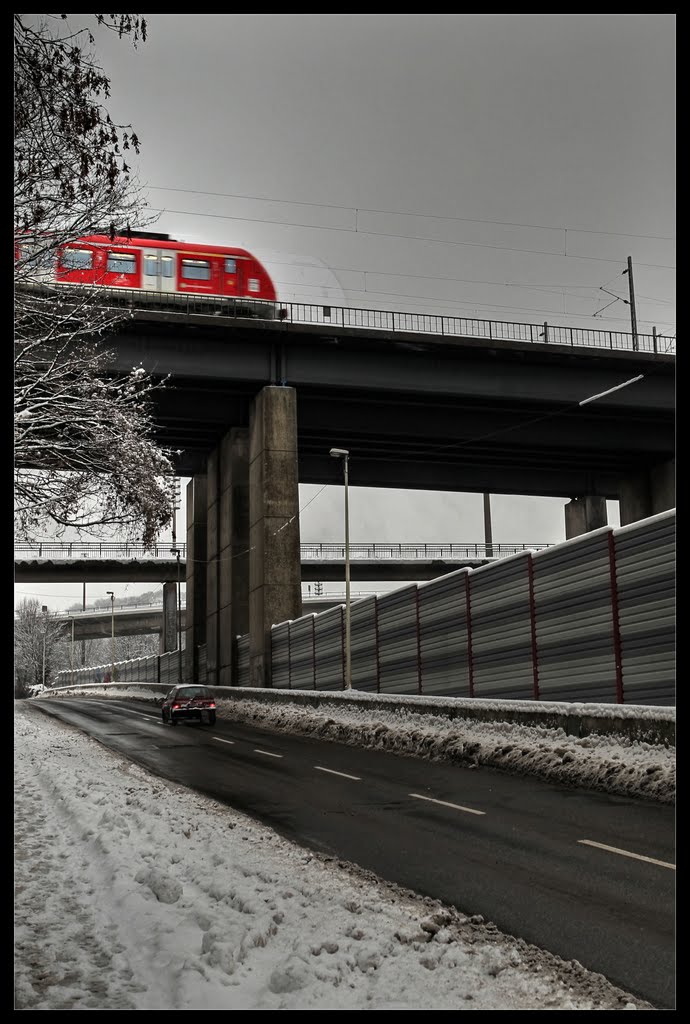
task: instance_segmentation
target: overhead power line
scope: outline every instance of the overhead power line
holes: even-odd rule
[[[396,216],[415,217],[457,222],[487,224],[497,226],[519,227],[558,231],[569,231],[577,233],[600,234],[622,237],[640,238],[667,241],[676,241],[675,237],[633,233],[629,233],[589,229],[573,228],[566,225],[557,226],[520,222],[511,222],[477,218],[469,218],[450,215],[424,214],[414,212],[386,210],[322,203],[306,202],[253,195],[210,192],[203,190],[155,186],[147,186],[152,190],[202,195],[217,198],[246,199],[257,201],[318,208]]]
[[[583,261],[595,261],[615,264],[620,263],[620,259],[616,259],[588,256],[581,256],[550,250],[534,250],[518,247],[501,246],[488,243],[468,242],[434,238],[429,236],[408,235],[390,232],[364,231],[345,227],[303,224],[298,222],[278,221],[267,218],[253,217],[244,217],[165,208],[147,207],[151,212],[172,214],[210,219],[219,219],[243,223],[263,223],[283,227],[293,227],[308,230],[338,232],[400,239],[432,242],[439,245],[446,245],[487,248],[502,251],[517,252]],[[638,262],[637,266],[674,270],[675,266]]]

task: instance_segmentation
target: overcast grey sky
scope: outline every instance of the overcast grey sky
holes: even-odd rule
[[[322,302],[355,306],[630,331],[625,262],[632,256],[639,330],[675,334],[675,15],[577,15],[147,14],[148,40],[137,48],[97,30],[96,51],[113,87],[107,107],[115,120],[130,122],[141,139],[141,156],[132,162],[153,209],[161,212],[155,228],[179,239],[243,245],[266,260],[283,301]],[[352,484],[351,540],[482,541],[482,495],[361,490]],[[564,539],[563,499],[493,496],[493,540],[499,542],[555,542]],[[342,535],[342,488],[301,486],[302,540],[338,540]],[[17,587],[18,596],[37,592],[56,609],[81,598],[81,586],[39,587]],[[609,519],[617,526],[617,503],[609,502]]]

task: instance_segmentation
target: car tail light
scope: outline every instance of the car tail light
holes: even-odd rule
[[[173,711],[175,709],[179,709],[181,706],[181,704],[176,702],[177,703],[173,703],[172,707]]]

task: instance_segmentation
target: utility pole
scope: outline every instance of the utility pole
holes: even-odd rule
[[[485,540],[485,555],[488,557],[493,557],[492,528],[491,521],[490,498],[490,494],[484,491],[483,496],[484,526]]]
[[[42,683],[43,689],[45,689],[46,673],[46,650],[47,618],[48,606],[42,606],[43,624],[43,644],[42,667]]]
[[[115,648],[115,631],[114,608],[114,592],[105,592],[110,596],[111,604],[111,671],[110,682],[114,683]]]
[[[637,352],[639,347],[638,336],[636,314],[634,291],[632,261],[632,257],[627,257],[627,270],[622,272],[628,275],[629,291],[629,302],[631,314],[631,325],[633,341],[633,350]]]
[[[178,659],[178,684],[182,685],[182,663],[181,608],[181,596],[180,563],[181,549],[177,546],[176,523],[176,513],[180,505],[180,479],[174,475],[171,480],[172,529],[172,546],[169,552],[177,558],[177,581],[176,586],[177,620],[176,624]]]
[[[82,667],[85,667],[86,653],[85,645],[87,641],[83,640],[81,642],[81,663]],[[85,611],[86,609],[86,583],[84,580],[83,585],[83,593],[82,610]]]

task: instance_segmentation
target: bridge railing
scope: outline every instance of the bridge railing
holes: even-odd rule
[[[351,560],[448,560],[495,557],[503,557],[527,550],[540,550],[551,545],[542,543],[528,543],[438,542],[404,543],[374,542],[350,544],[349,552]],[[36,543],[16,542],[14,546],[15,559],[172,559],[172,545],[168,543],[157,544],[149,550],[141,544],[122,542],[73,542],[41,541]],[[301,559],[305,561],[316,560],[323,561],[345,559],[344,543],[301,543]],[[179,544],[180,556],[183,561],[186,555],[186,544]]]
[[[484,320],[480,319],[294,302],[279,303],[275,307],[276,319],[286,323],[325,325],[391,332],[431,334],[447,337],[470,337],[492,342],[509,341],[564,346],[572,348],[594,348],[662,354],[676,354],[676,338],[658,334],[638,334],[636,338],[631,333],[558,326],[545,323],[538,324]],[[149,310],[153,307],[189,315],[202,314],[234,319],[247,319],[246,302],[240,299],[170,293],[141,292],[129,289],[118,289],[115,295],[111,289],[106,297],[107,305]]]
[[[497,557],[504,557],[525,550],[540,550],[551,545],[542,543],[495,543],[491,544],[476,542],[461,543],[457,542],[445,543],[434,542],[410,543],[399,543],[378,542],[363,544],[349,544],[349,555],[351,560],[389,561],[420,560],[448,560]],[[301,543],[301,557],[303,561],[316,560],[339,560],[345,558],[345,548],[343,543]]]
[[[175,557],[172,553],[173,549],[171,542],[158,543],[148,550],[142,543],[135,543],[111,541],[73,541],[38,541],[33,543],[29,542],[15,542],[14,546],[15,558],[28,559],[86,559],[90,558],[105,559],[164,559],[169,560]],[[186,556],[186,543],[177,544],[175,550],[179,549],[182,561]]]

